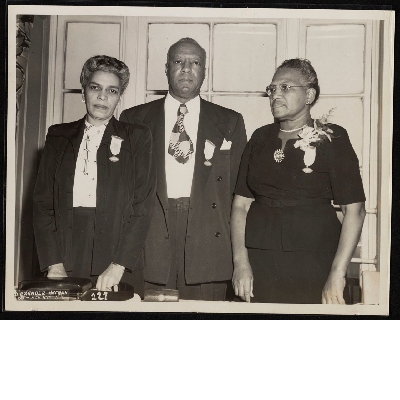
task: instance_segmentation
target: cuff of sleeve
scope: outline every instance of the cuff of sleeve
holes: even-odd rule
[[[123,273],[125,271],[125,267],[119,264],[113,262],[113,266],[114,265],[122,269]]]

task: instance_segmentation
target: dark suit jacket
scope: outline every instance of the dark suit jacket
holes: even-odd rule
[[[239,113],[201,99],[194,172],[190,202],[185,250],[185,275],[187,284],[194,284],[227,280],[231,279],[233,268],[230,234],[230,219],[233,194],[242,153],[247,141],[243,118]],[[146,281],[165,285],[169,277],[171,257],[168,228],[168,204],[165,169],[165,137],[164,98],[155,101],[123,111],[119,120],[134,123],[138,120],[148,124],[153,135],[157,174],[157,199],[155,203],[153,218],[145,245],[144,260],[145,264],[144,273]],[[216,145],[210,166],[205,165],[204,146],[207,139]],[[230,150],[219,150],[224,139],[232,142]]]
[[[132,125],[120,122],[112,117],[107,126],[97,153],[98,177],[96,199],[96,220],[92,270],[92,274],[101,274],[112,261],[128,269],[133,270],[142,250],[150,222],[155,195],[155,184],[156,180],[152,147],[152,138],[148,128],[140,123]],[[67,272],[73,273],[70,258],[72,242],[73,208],[73,189],[76,160],[84,132],[84,119],[74,122],[51,126],[49,129],[37,179],[34,195],[34,230],[39,259],[42,270],[55,263],[64,263]],[[108,160],[111,155],[110,146],[112,135],[120,136],[123,140],[118,162]]]

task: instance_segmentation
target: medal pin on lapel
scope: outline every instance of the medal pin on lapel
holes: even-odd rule
[[[212,164],[210,161],[210,160],[213,156],[215,148],[215,144],[208,140],[205,141],[205,146],[204,150],[205,160],[204,164],[207,166],[211,166]]]
[[[119,161],[119,157],[115,157],[120,153],[122,141],[125,140],[117,136],[112,135],[111,139],[110,150],[113,155],[113,156],[109,157],[110,161],[115,162]]]

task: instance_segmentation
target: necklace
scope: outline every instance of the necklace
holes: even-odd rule
[[[274,160],[278,163],[282,162],[285,157],[284,151],[281,149],[276,149],[274,153]],[[302,129],[306,127],[308,125],[306,124],[301,127],[295,129],[289,130],[280,129],[281,132],[287,133],[291,133]]]
[[[306,124],[301,127],[295,129],[289,130],[285,130],[280,128],[280,132],[281,131],[285,133],[287,133],[296,132],[294,131],[300,130],[306,127],[308,125]]]

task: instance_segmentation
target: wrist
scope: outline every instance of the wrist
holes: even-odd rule
[[[122,270],[123,273],[125,271],[125,267],[119,264],[113,262],[112,265]]]
[[[64,268],[63,263],[59,263],[57,264],[53,264],[47,267],[47,269],[48,271],[62,269]]]
[[[251,270],[251,267],[249,262],[248,259],[238,259],[234,261],[234,270]]]
[[[332,266],[331,272],[330,273],[330,277],[333,279],[340,279],[345,278],[347,272],[347,268],[343,268],[337,267]]]

